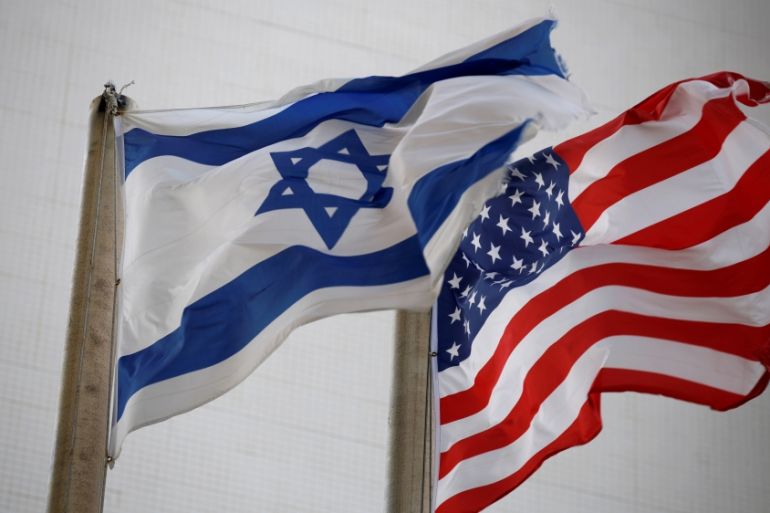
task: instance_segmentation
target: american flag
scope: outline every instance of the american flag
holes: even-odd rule
[[[592,440],[601,429],[600,392],[633,391],[660,394],[725,410],[745,402],[765,389],[770,370],[770,130],[744,116],[737,103],[753,106],[770,101],[770,84],[724,72],[671,84],[603,126],[513,164],[502,194],[486,203],[479,217],[467,228],[434,310],[440,422],[437,444],[440,453],[435,505],[437,513],[478,512],[513,490],[555,452]]]

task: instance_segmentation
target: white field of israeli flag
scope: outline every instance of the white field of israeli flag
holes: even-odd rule
[[[541,128],[558,129],[588,110],[581,91],[567,81],[549,39],[555,21],[540,18],[440,58],[404,76],[322,81],[296,90],[276,102],[221,108],[126,112],[115,120],[119,154],[123,165],[126,224],[119,302],[115,392],[109,453],[116,457],[126,433],[209,402],[243,380],[297,325],[338,313],[380,309],[428,309],[436,297],[444,268],[455,251],[464,227],[498,189],[514,148]]]

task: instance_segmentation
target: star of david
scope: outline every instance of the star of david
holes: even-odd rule
[[[329,250],[335,246],[360,208],[383,208],[389,203],[393,192],[392,188],[382,186],[386,176],[389,155],[370,155],[355,130],[348,130],[317,148],[307,147],[285,152],[271,152],[271,157],[282,178],[271,189],[255,215],[279,209],[303,209]],[[307,180],[311,167],[324,160],[350,164],[359,170],[366,183],[366,189],[360,197],[352,198],[326,193],[320,193],[313,190]],[[340,173],[348,173],[352,168],[345,166],[340,169]]]

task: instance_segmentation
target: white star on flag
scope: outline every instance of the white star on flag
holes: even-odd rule
[[[489,249],[491,250],[486,253],[488,254],[492,260],[493,265],[497,260],[502,259],[499,255],[500,246],[494,246],[496,245],[490,243],[491,248]]]
[[[545,186],[545,183],[541,173],[534,173],[535,178],[535,182],[538,186],[538,190]]]
[[[477,250],[481,248],[480,237],[481,236],[475,233],[474,232],[473,237],[471,244],[474,246],[476,252]]]
[[[482,221],[489,219],[489,215],[490,205],[485,205],[479,215]]]
[[[556,182],[551,181],[548,187],[545,191],[545,192],[550,200],[553,193],[553,190],[556,184],[554,183]]]
[[[522,198],[523,192],[518,189],[515,189],[514,193],[512,195],[508,196],[511,200],[511,205],[512,207],[516,205],[517,203],[521,203],[522,201],[521,196]]]
[[[563,234],[561,232],[559,223],[553,223],[553,228],[552,230],[557,239],[559,242],[562,237],[563,239]]]
[[[531,207],[528,210],[532,215],[533,220],[541,215],[540,212],[540,203],[537,201],[533,199],[533,203]]]
[[[510,170],[511,176],[519,179],[523,181],[526,177],[523,173],[521,173],[517,168],[513,168]]]
[[[453,289],[459,289],[460,282],[462,281],[462,278],[455,273],[453,273],[453,278],[447,281],[447,282],[450,286]]]
[[[542,253],[543,257],[546,257],[549,253],[547,249],[547,244],[545,240],[546,239],[541,239],[541,244],[538,250]]]
[[[520,238],[524,241],[525,247],[525,248],[529,246],[529,244],[534,242],[533,238],[531,236],[531,231],[527,231],[522,226],[522,232]]]
[[[459,357],[459,351],[460,345],[453,341],[453,343],[451,347],[447,349],[446,348],[446,352],[450,354],[450,359],[455,359],[453,358]]]
[[[553,158],[553,154],[550,154],[546,156],[546,162],[554,167],[554,169],[558,168],[560,164]]]
[[[508,222],[509,218],[503,218],[500,214],[499,218],[499,222],[495,225],[502,229],[502,231],[504,237],[507,231],[512,231],[508,224]]]
[[[477,309],[478,307],[480,313],[484,313],[482,312],[486,309],[485,300],[485,296],[481,296],[480,300],[477,306]]]

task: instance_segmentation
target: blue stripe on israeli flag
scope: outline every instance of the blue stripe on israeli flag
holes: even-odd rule
[[[518,144],[542,128],[556,129],[587,112],[582,93],[565,79],[548,38],[553,20],[537,20],[441,58],[404,77],[373,77],[344,82],[326,81],[296,91],[276,102],[249,106],[126,113],[116,121],[124,154],[126,222],[120,301],[116,394],[110,452],[115,457],[127,432],[201,405],[235,386],[268,356],[293,328],[314,319],[338,313],[386,308],[427,309],[435,298],[444,268],[456,249],[462,229],[501,185],[505,164]]]
[[[554,20],[546,20],[529,29],[485,50],[470,56],[461,62],[397,77],[378,76],[351,80],[332,92],[320,92],[298,101],[275,115],[248,125],[201,132],[184,136],[161,135],[137,128],[125,134],[124,145],[126,154],[125,171],[127,175],[142,161],[161,155],[175,155],[201,164],[220,165],[284,139],[300,137],[325,120],[338,119],[371,126],[381,126],[399,121],[424,91],[433,83],[457,77],[495,75],[564,75],[548,42],[548,38],[554,24]]]

